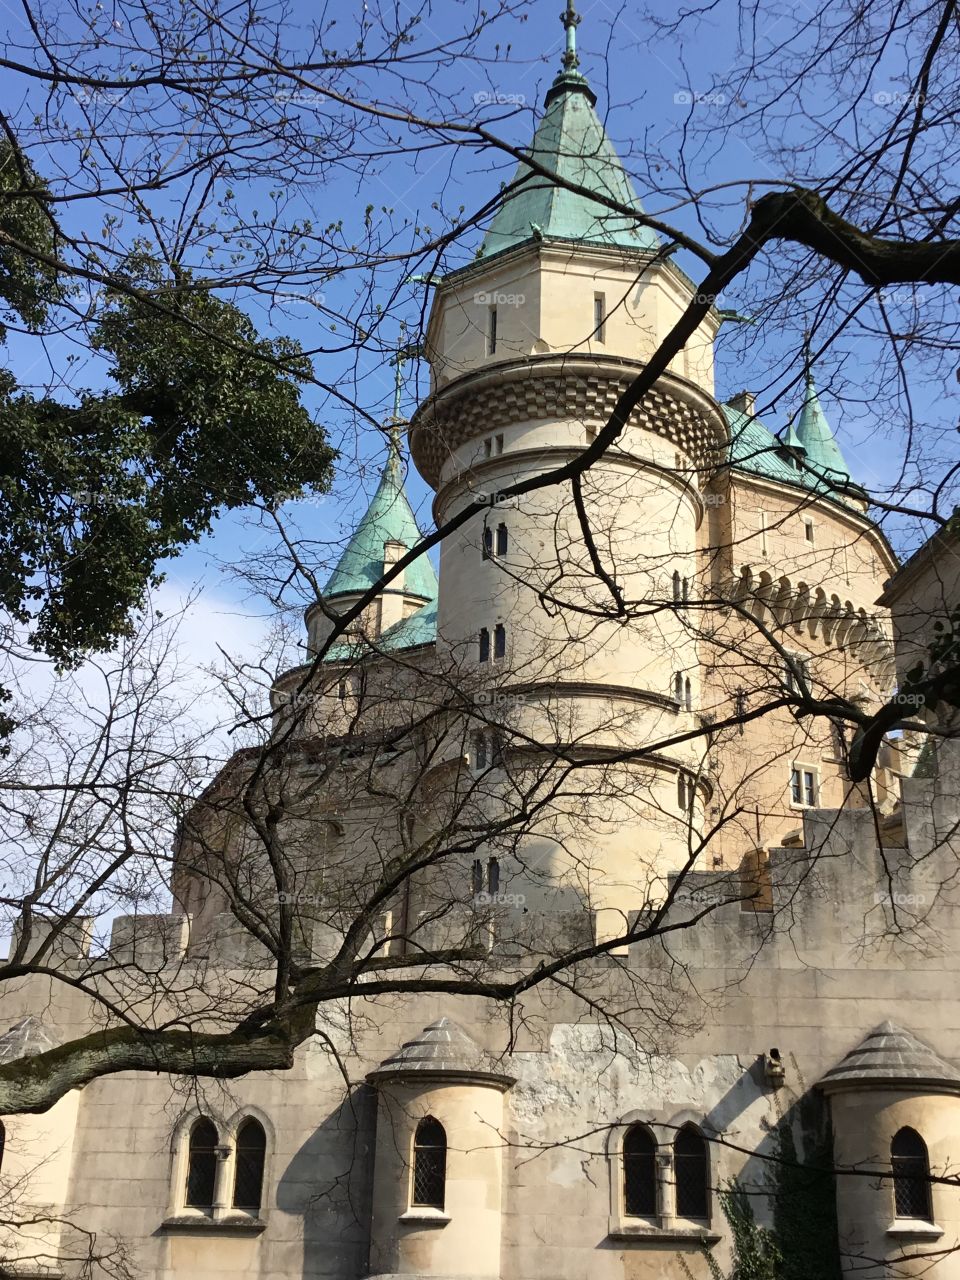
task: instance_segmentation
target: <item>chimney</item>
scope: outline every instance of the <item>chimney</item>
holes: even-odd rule
[[[755,394],[747,390],[742,390],[732,397],[727,401],[728,405],[739,412],[749,417],[753,417],[755,413]]]

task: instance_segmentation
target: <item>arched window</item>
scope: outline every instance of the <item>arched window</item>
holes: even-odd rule
[[[706,1144],[702,1136],[693,1126],[687,1125],[680,1130],[675,1140],[674,1148],[676,1200],[676,1212],[678,1216],[689,1218],[705,1218],[709,1217],[708,1162]]]
[[[926,1144],[913,1128],[903,1127],[894,1137],[891,1144],[891,1162],[893,1175],[896,1217],[933,1221],[931,1203],[929,1166]]]
[[[690,679],[687,677],[684,683],[684,697],[685,707],[687,711],[692,711],[692,688]]]
[[[492,556],[493,552],[493,531],[489,526],[485,526],[482,535],[482,558],[486,560]]]
[[[251,1212],[258,1212],[261,1205],[266,1147],[266,1137],[263,1127],[256,1119],[248,1118],[242,1122],[237,1134],[236,1144],[233,1207]]]
[[[210,1119],[199,1118],[191,1130],[189,1141],[189,1156],[185,1202],[188,1207],[212,1211],[214,1197],[217,1157],[218,1133]]]
[[[681,576],[679,572],[675,570],[672,577],[673,595],[673,601],[678,604],[681,603]]]
[[[683,701],[683,678],[682,673],[678,672],[674,676],[674,697],[676,701],[682,705]]]
[[[483,892],[483,865],[481,859],[475,859],[472,864],[471,881],[473,895],[477,895]]]
[[[445,1201],[446,1151],[446,1136],[442,1125],[432,1117],[427,1117],[418,1124],[415,1136],[414,1151],[412,1205],[443,1209]]]
[[[494,659],[500,659],[505,656],[506,644],[506,634],[504,624],[497,623],[494,629]]]
[[[682,602],[685,607],[688,604],[690,596],[690,580],[685,576],[682,580]]]
[[[5,1126],[0,1121],[0,1170],[2,1170],[4,1152],[6,1136]]]
[[[505,523],[501,523],[497,526],[496,535],[496,556],[501,557],[506,556],[508,549],[508,531]]]
[[[481,628],[479,632],[478,642],[479,648],[479,660],[481,663],[490,661],[490,636],[488,628]]]
[[[622,1148],[624,1213],[628,1216],[653,1217],[657,1215],[656,1145],[652,1136],[643,1126],[635,1125],[625,1135]]]

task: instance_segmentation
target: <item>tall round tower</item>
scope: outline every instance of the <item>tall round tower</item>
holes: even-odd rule
[[[658,895],[654,882],[687,863],[691,823],[708,791],[701,767],[702,747],[679,742],[611,775],[616,752],[680,738],[692,727],[698,701],[699,671],[696,634],[678,607],[696,594],[698,528],[705,512],[697,481],[700,467],[726,444],[727,426],[713,395],[712,344],[720,318],[713,312],[633,414],[617,445],[584,474],[579,494],[570,483],[551,485],[512,501],[501,496],[510,485],[575,461],[692,298],[695,286],[660,252],[657,236],[621,210],[643,208],[595,112],[596,97],[579,71],[574,39],[576,17],[568,7],[565,65],[546,96],[544,115],[475,262],[445,278],[437,290],[426,336],[432,388],[410,423],[411,452],[421,474],[435,488],[438,525],[470,506],[476,514],[442,544],[437,648],[497,693],[496,704],[504,709],[508,756],[533,758],[539,747],[555,750],[580,770],[570,784],[579,795],[578,834],[559,825],[543,837],[538,863],[567,860],[598,910],[614,910],[611,928],[623,930],[623,911]],[[577,190],[540,179],[542,170],[557,174]],[[596,769],[607,771],[598,789]]]

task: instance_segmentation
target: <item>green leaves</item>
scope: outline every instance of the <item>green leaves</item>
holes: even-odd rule
[[[217,514],[259,501],[269,504],[307,488],[327,489],[334,455],[323,432],[300,403],[302,385],[311,375],[311,364],[293,341],[262,339],[241,309],[217,298],[183,271],[171,280],[153,260],[138,254],[108,297],[91,342],[106,359],[116,392],[88,393],[71,406],[19,392],[10,373],[0,374],[0,606],[29,628],[33,646],[65,666],[111,644],[127,630],[161,564],[208,531]],[[38,319],[57,299],[55,277],[38,276],[31,282],[26,264],[18,291],[7,277],[7,297]]]

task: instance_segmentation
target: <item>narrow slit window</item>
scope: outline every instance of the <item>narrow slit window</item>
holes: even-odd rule
[[[498,859],[494,857],[488,860],[487,869],[487,890],[490,895],[495,895],[499,893],[500,881],[500,867]]]
[[[505,657],[506,645],[506,634],[504,624],[497,623],[494,629],[494,659],[501,659]]]
[[[505,522],[498,525],[496,532],[496,556],[501,557],[506,556],[508,549],[508,531]]]
[[[605,343],[605,325],[606,319],[605,296],[603,293],[595,293],[594,298],[594,340],[599,343]]]
[[[479,655],[479,661],[482,663],[488,662],[490,658],[490,636],[488,628],[481,628],[478,639]]]
[[[672,577],[673,601],[677,604],[681,603],[681,576],[679,572],[675,570]]]
[[[493,444],[492,437],[487,437],[484,441],[484,454],[485,458],[491,458],[493,451]]]
[[[692,688],[690,679],[686,678],[684,682],[684,702],[685,708],[688,712],[692,710]]]
[[[494,439],[495,445],[495,453],[500,456],[504,451],[504,434],[497,434]]]
[[[813,545],[815,541],[814,521],[808,518],[804,520],[804,531],[805,539],[808,544]]]
[[[266,1148],[266,1136],[263,1127],[257,1120],[250,1118],[243,1122],[237,1134],[233,1202],[233,1207],[254,1213],[259,1212],[261,1206]]]
[[[675,700],[682,705],[683,701],[683,678],[682,673],[678,672],[674,676],[673,692]]]
[[[487,747],[485,734],[481,731],[477,731],[474,735],[473,742],[474,760],[475,768],[479,771],[487,768]]]
[[[471,886],[473,895],[475,896],[483,892],[483,865],[481,859],[477,859],[472,862],[471,879]]]
[[[212,1212],[214,1198],[217,1157],[218,1133],[212,1122],[204,1117],[194,1123],[189,1139],[188,1166],[185,1200],[186,1206]]]
[[[493,306],[489,308],[488,316],[487,339],[487,354],[491,355],[496,353],[497,345],[497,329],[498,325],[497,308]]]
[[[414,1148],[412,1205],[443,1209],[445,1204],[445,1189],[447,1145],[445,1132],[442,1125],[432,1117],[427,1117],[418,1124],[415,1136]]]
[[[653,1218],[657,1212],[656,1144],[651,1134],[642,1126],[636,1125],[629,1130],[624,1139],[622,1152],[624,1212],[626,1216]]]
[[[489,526],[485,526],[482,535],[482,559],[486,560],[491,558],[493,554],[493,531]]]

